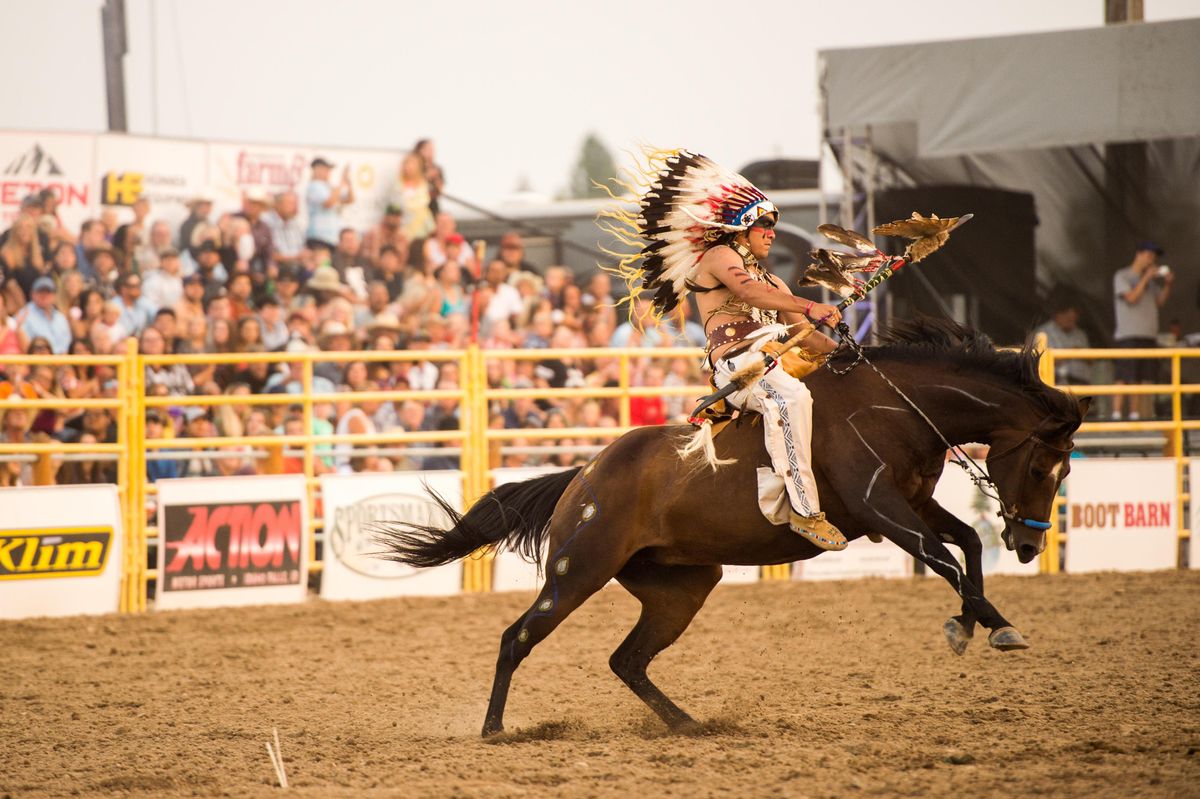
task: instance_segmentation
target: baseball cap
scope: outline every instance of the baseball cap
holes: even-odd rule
[[[1156,242],[1152,240],[1143,240],[1136,246],[1135,251],[1152,251],[1161,256],[1165,255],[1165,250]]]
[[[463,235],[459,233],[451,233],[447,238],[447,244],[462,244],[466,241]]]
[[[314,168],[319,166],[332,167],[335,165],[324,158],[325,157],[318,156],[311,161],[310,166]]]
[[[56,285],[53,279],[47,276],[41,276],[36,279],[32,286],[32,292],[45,291],[56,291],[57,289]]]

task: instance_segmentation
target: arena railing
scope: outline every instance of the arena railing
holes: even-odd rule
[[[1176,482],[1177,533],[1181,542],[1189,540],[1193,532],[1189,528],[1191,494],[1187,484],[1187,431],[1200,430],[1200,419],[1185,419],[1183,408],[1183,397],[1200,393],[1200,383],[1183,383],[1183,361],[1200,359],[1200,349],[1190,348],[1104,349],[1047,349],[1045,335],[1040,335],[1037,345],[1043,352],[1040,364],[1041,377],[1048,385],[1055,385],[1055,365],[1065,360],[1112,361],[1133,358],[1167,361],[1170,369],[1170,382],[1153,384],[1108,384],[1062,385],[1056,387],[1078,396],[1170,396],[1171,408],[1170,419],[1109,420],[1086,420],[1079,429],[1079,433],[1107,433],[1156,432],[1163,435],[1163,454],[1175,460]],[[1061,515],[1065,510],[1066,498],[1060,494],[1052,510],[1046,550],[1043,554],[1043,571],[1055,573],[1061,569],[1060,545],[1066,544],[1067,534],[1063,532]]]
[[[301,455],[302,471],[306,479],[310,529],[307,550],[310,574],[324,567],[317,545],[324,542],[322,514],[318,512],[318,458],[363,455],[385,448],[408,447],[414,444],[459,444],[466,455],[468,432],[473,426],[467,388],[450,389],[314,392],[314,369],[317,364],[363,362],[458,363],[461,376],[470,369],[470,356],[463,350],[406,350],[402,351],[286,352],[140,356],[140,366],[182,365],[199,366],[260,363],[300,365],[300,393],[147,396],[143,385],[137,396],[139,421],[133,439],[137,489],[145,499],[157,493],[154,484],[147,481],[145,459],[165,450],[202,452],[205,458],[222,457],[221,449],[238,448],[227,454],[239,458],[259,454],[265,461],[262,474],[281,473],[288,448]],[[144,424],[146,408],[193,407],[216,408],[226,405],[259,407],[300,405],[303,418],[303,434],[146,438]],[[361,401],[400,402],[411,400],[424,402],[455,399],[460,409],[458,430],[412,431],[396,429],[370,434],[314,434],[315,405]],[[141,589],[139,611],[146,608],[149,581],[158,579],[157,570],[146,565],[152,541],[156,546],[160,530],[147,519],[151,508],[144,501],[134,507],[145,508],[134,521],[136,545],[143,554],[137,579]],[[464,496],[470,496],[470,475],[464,471]],[[245,448],[262,448],[257,452],[246,453]],[[333,449],[317,450],[324,445]]]
[[[28,413],[27,427],[33,423],[37,412],[43,410],[64,411],[102,409],[111,412],[115,426],[115,440],[92,443],[56,441],[47,435],[20,441],[0,440],[0,463],[27,463],[31,465],[31,475],[33,485],[53,485],[56,481],[57,466],[63,462],[87,460],[116,463],[116,480],[123,531],[122,552],[122,577],[118,608],[125,612],[140,609],[139,584],[137,580],[139,551],[136,544],[134,510],[137,506],[134,457],[138,386],[136,340],[128,340],[125,354],[108,356],[88,355],[0,355],[0,368],[5,372],[11,387],[9,396],[0,402],[0,417],[12,410],[21,409]],[[43,365],[56,369],[82,367],[94,370],[103,367],[111,368],[114,374],[105,381],[115,381],[116,386],[99,386],[111,396],[79,398],[48,396],[26,397],[21,388],[28,374],[19,375],[14,367],[24,367],[30,370]]]

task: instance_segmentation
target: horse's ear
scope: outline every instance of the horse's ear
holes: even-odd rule
[[[1094,398],[1090,396],[1078,397],[1078,404],[1081,418],[1086,418]]]

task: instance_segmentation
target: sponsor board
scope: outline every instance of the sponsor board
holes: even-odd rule
[[[150,137],[104,134],[96,137],[96,182],[93,195],[98,205],[121,208],[117,218],[122,223],[132,220],[132,212],[125,209],[144,196],[151,202],[150,221],[167,221],[171,227],[173,236],[188,213],[186,202],[206,187],[208,148],[204,143],[161,139]]]
[[[1193,488],[1192,493],[1194,498],[1190,500],[1189,548],[1188,552],[1189,558],[1188,562],[1191,569],[1200,569],[1200,493],[1197,493],[1197,488]],[[1189,472],[1189,486],[1195,487],[1200,486],[1200,459],[1191,459],[1188,464]]]
[[[123,557],[123,535],[116,487],[111,485],[57,486],[0,489],[0,618],[108,613],[118,611]]]
[[[1167,458],[1085,458],[1073,460],[1071,473],[1067,479],[1067,540],[1065,570],[1072,572],[1171,569],[1177,567],[1178,531],[1175,460]]]
[[[273,475],[230,478],[190,478],[158,481],[159,534],[156,606],[162,609],[299,602],[305,598],[307,587],[307,523],[304,475]]]
[[[825,552],[814,558],[794,563],[792,576],[793,580],[836,580],[859,579],[870,577],[893,578],[911,577],[913,573],[913,561],[905,552],[887,540],[877,544],[863,537],[851,541],[846,549],[839,552]]]
[[[94,173],[94,135],[32,132],[0,132],[0,225],[7,229],[18,213],[23,197],[50,188],[59,197],[58,215],[67,229],[76,232],[84,221],[95,212],[96,202],[92,185]]]
[[[420,569],[376,557],[381,548],[374,540],[375,524],[401,522],[445,528],[450,525],[450,518],[425,492],[426,485],[444,498],[456,509],[461,508],[462,476],[457,470],[409,473],[322,475],[320,479],[324,512],[324,538],[321,598],[340,600],[363,600],[398,596],[449,595],[461,592],[463,576],[462,561],[427,569]]]
[[[934,499],[946,510],[976,530],[982,546],[982,568],[985,576],[993,574],[1030,575],[1039,574],[1040,564],[1037,558],[1027,564],[1022,564],[1014,552],[1007,549],[1001,537],[1004,526],[1003,519],[998,515],[999,505],[992,499],[983,494],[962,469],[948,462],[934,492]],[[952,544],[947,547],[965,567],[964,557],[960,549]],[[938,576],[931,569],[925,569],[926,576]]]
[[[493,562],[492,583],[492,591],[539,591],[544,581],[544,575],[539,573],[539,565],[525,560],[515,552],[503,551],[495,555]],[[547,474],[562,471],[562,467],[510,467],[493,469],[492,473],[494,486],[523,481]],[[544,547],[539,557],[544,562],[546,554]]]
[[[306,222],[305,194],[311,175],[310,163],[318,154],[336,164],[329,179],[336,185],[347,168],[356,199],[339,211],[344,226],[366,229],[379,223],[396,181],[402,156],[397,152],[257,144],[213,143],[208,146],[209,183],[216,196],[216,212],[241,209],[244,193],[251,188],[262,189],[273,195],[291,189],[300,196],[300,219]]]

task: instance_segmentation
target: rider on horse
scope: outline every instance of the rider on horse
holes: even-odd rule
[[[834,341],[815,330],[812,322],[837,325],[841,315],[836,307],[795,297],[783,281],[769,273],[763,263],[774,241],[779,209],[743,176],[725,170],[703,155],[682,151],[650,154],[649,189],[642,195],[637,216],[621,208],[602,213],[619,224],[608,229],[628,243],[642,246],[637,253],[623,257],[615,270],[628,283],[632,297],[650,290],[657,315],[672,312],[689,291],[695,293],[707,336],[707,356],[718,388],[742,367],[802,329],[810,331],[800,345],[808,353],[819,356],[834,350]],[[783,479],[791,504],[789,527],[824,550],[841,550],[848,544],[844,536],[821,513],[816,482],[811,466],[812,398],[803,381],[777,368],[756,383],[729,396],[726,400],[739,409],[759,412],[763,416],[766,445],[775,472]]]

